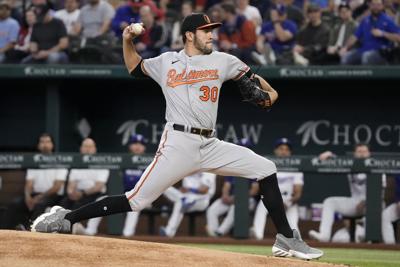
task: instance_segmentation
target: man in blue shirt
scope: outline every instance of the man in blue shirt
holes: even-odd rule
[[[112,21],[111,25],[112,29],[117,37],[120,38],[122,37],[122,33],[123,29],[132,23],[136,23],[140,22],[139,10],[142,5],[141,1],[137,0],[133,0],[131,1],[127,1],[129,2],[125,5],[120,6],[116,11],[116,13]]]
[[[1,1],[0,4],[0,64],[5,60],[5,53],[9,50],[13,48],[17,40],[20,27],[17,21],[10,17],[11,11],[11,6],[5,1]]]
[[[297,26],[295,22],[287,19],[287,11],[285,5],[276,5],[271,9],[270,14],[271,22],[265,22],[262,26],[261,33],[257,39],[257,51],[263,54],[266,52],[266,46],[268,42],[275,55],[276,59],[276,64],[292,64],[284,59],[288,58],[289,60],[293,57],[291,51],[295,43],[295,37],[297,33]]]
[[[369,7],[371,14],[363,19],[353,35],[349,39],[346,45],[340,50],[341,59],[341,63],[347,65],[357,65],[355,64],[370,65],[387,64],[387,60],[381,55],[381,50],[387,49],[392,47],[394,42],[400,42],[400,27],[396,25],[392,18],[387,15],[384,10],[383,0],[371,0]],[[357,41],[360,43],[360,47],[348,51]]]

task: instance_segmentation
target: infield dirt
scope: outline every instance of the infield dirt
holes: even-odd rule
[[[241,267],[256,266],[289,266],[298,267],[307,266],[312,267],[339,266],[315,261],[304,261],[293,259],[281,258],[226,252],[175,245],[111,238],[70,235],[56,234],[48,234],[14,231],[0,231],[0,267],[10,267],[23,266],[60,267],[113,266],[162,266],[187,267],[204,266],[228,267],[237,266]]]

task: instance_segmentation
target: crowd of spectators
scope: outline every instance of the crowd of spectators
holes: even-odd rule
[[[179,51],[183,46],[180,30],[181,19],[192,12],[206,12],[213,21],[222,22],[222,26],[214,32],[214,49],[235,55],[250,65],[332,65],[336,64],[351,65],[400,64],[400,0],[107,0],[0,0],[0,63],[51,63],[122,64],[121,34],[123,29],[131,23],[143,22],[146,32],[134,40],[137,50],[143,58],[154,57],[165,51]]]

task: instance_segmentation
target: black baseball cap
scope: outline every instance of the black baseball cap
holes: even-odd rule
[[[131,135],[129,139],[128,144],[129,145],[136,143],[140,143],[144,145],[147,144],[148,141],[143,135],[139,134],[135,134]]]
[[[276,140],[274,144],[274,148],[276,148],[282,145],[286,145],[290,148],[288,149],[292,149],[292,143],[288,138],[282,137],[284,138],[280,138]]]
[[[191,32],[195,32],[196,30],[205,29],[213,29],[221,26],[223,24],[216,22],[217,23],[212,23],[208,16],[206,14],[200,13],[192,13],[184,18],[181,28],[181,34],[184,35],[187,31]]]

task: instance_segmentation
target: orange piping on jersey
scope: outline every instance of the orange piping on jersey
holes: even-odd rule
[[[232,79],[235,81],[239,79],[246,73],[247,73],[250,68],[250,67],[247,66],[245,69],[246,70],[240,70],[240,73],[235,77]]]
[[[148,172],[144,178],[142,183],[139,186],[136,191],[129,196],[128,198],[129,202],[139,191],[150,174],[154,168],[158,161],[158,159],[161,154],[161,149],[163,149],[165,144],[167,140],[167,135],[168,131],[166,131],[165,138],[165,139],[159,150],[155,153],[158,155],[156,156],[153,164]]]
[[[187,74],[185,69],[180,73],[179,73],[174,69],[170,69],[167,74],[167,84],[168,86],[173,88],[180,85],[188,84],[192,84],[211,80],[215,80],[219,79],[218,71],[217,69],[205,70],[192,70],[188,73]]]

